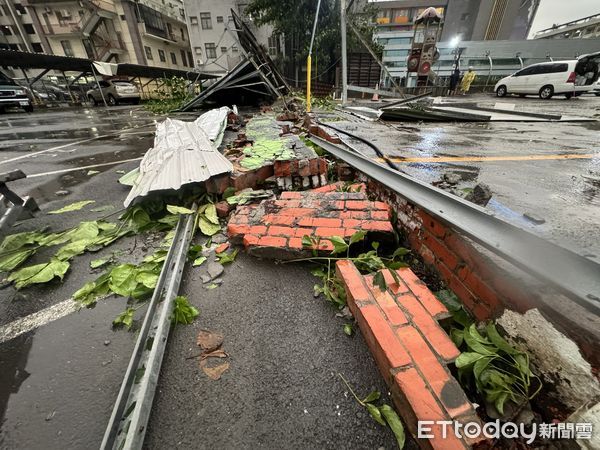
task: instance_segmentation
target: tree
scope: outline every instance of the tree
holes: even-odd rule
[[[293,78],[297,70],[305,66],[310,44],[312,29],[318,0],[251,0],[245,11],[257,25],[272,25],[275,33],[284,35],[286,42],[286,57],[283,62],[286,75]],[[317,68],[317,73],[323,81],[333,81],[335,77],[335,66],[341,55],[340,16],[340,5],[339,0],[322,0],[313,49],[313,63]],[[373,42],[374,20],[377,9],[374,5],[367,4],[360,6],[353,5],[353,9],[348,15],[348,20],[352,20],[359,29],[368,42]],[[364,51],[362,45],[350,30],[348,30],[348,51]],[[363,3],[357,0],[357,4]]]

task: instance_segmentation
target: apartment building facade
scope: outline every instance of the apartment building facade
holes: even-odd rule
[[[596,39],[600,38],[600,13],[594,15],[561,24],[558,24],[546,29],[540,30],[535,34],[534,39]],[[597,8],[600,10],[600,3]]]
[[[205,72],[220,74],[228,72],[240,61],[242,51],[236,40],[231,12],[232,10],[245,19],[259,43],[263,46],[273,59],[284,54],[283,36],[275,35],[271,26],[257,26],[246,16],[245,11],[248,1],[230,0],[184,0],[187,22],[195,66]]]
[[[414,20],[428,7],[434,7],[442,19],[439,29],[438,41],[446,43],[444,47],[448,47],[450,42],[467,41],[471,42],[505,40],[526,40],[540,0],[398,0],[372,2],[379,10],[376,20],[377,28],[374,38],[384,47],[383,60],[392,75],[398,79],[407,78],[407,60],[412,44],[414,29]]]
[[[0,20],[1,34],[0,47],[24,51],[88,58],[99,61],[137,64],[185,70],[194,67],[182,0],[20,0],[0,0],[2,13]],[[11,13],[12,8],[20,13],[16,15]],[[12,14],[5,14],[5,10]]]

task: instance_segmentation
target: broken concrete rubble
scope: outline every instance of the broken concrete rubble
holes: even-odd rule
[[[317,239],[317,250],[332,251],[334,246],[326,239],[333,236],[348,237],[360,229],[377,235],[378,240],[392,239],[393,230],[390,220],[390,209],[386,203],[368,200],[363,184],[347,188],[355,192],[342,192],[342,183],[302,192],[283,192],[279,198],[262,201],[259,205],[241,206],[237,208],[228,225],[228,233],[232,242],[243,243],[247,250],[253,255],[278,259],[291,259],[311,252],[302,244],[302,237],[307,236]]]

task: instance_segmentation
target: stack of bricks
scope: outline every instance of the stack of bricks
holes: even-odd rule
[[[273,199],[265,200],[258,205],[238,207],[228,223],[228,233],[232,242],[242,243],[251,254],[280,259],[288,259],[309,254],[311,249],[303,246],[301,239],[305,236],[322,239],[318,245],[318,251],[333,251],[333,246],[326,238],[334,236],[349,237],[357,231],[362,230],[375,234],[378,240],[392,239],[393,228],[390,222],[390,209],[386,203],[375,201],[369,201],[365,192],[336,192],[337,184],[309,191],[297,192],[283,192],[278,200]]]
[[[327,161],[323,158],[316,157],[308,159],[278,160],[274,161],[274,176],[276,177],[278,185],[280,189],[290,189],[293,187],[301,187],[305,189],[313,187],[314,188],[327,185],[327,174],[328,166]]]
[[[397,271],[399,282],[385,269],[383,273],[387,283],[387,289],[383,291],[373,285],[373,275],[363,276],[350,260],[337,261],[337,273],[345,287],[349,309],[357,321],[361,331],[391,392],[398,411],[412,434],[417,437],[417,424],[418,420],[437,421],[456,421],[463,423],[479,421],[471,403],[458,383],[450,373],[446,365],[456,359],[460,352],[444,330],[439,326],[438,321],[449,316],[448,311],[410,269],[404,268]],[[421,448],[434,449],[468,449],[474,442],[457,438],[452,428],[443,439],[441,425],[431,425],[432,439],[416,439]]]

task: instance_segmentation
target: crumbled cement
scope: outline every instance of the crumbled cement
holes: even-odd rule
[[[212,278],[210,279],[214,279],[218,277],[223,274],[224,271],[224,267],[220,264],[216,262],[209,262],[208,267],[208,275]]]
[[[578,424],[592,424],[591,439],[577,439],[576,441],[583,450],[594,450],[600,448],[600,433],[596,430],[600,430],[600,402],[596,402],[592,407],[587,406],[577,411],[568,418],[567,422]]]
[[[473,189],[465,198],[466,200],[485,207],[489,201],[492,197],[492,192],[489,186],[483,183],[478,183]]]
[[[573,409],[577,409],[592,399],[600,396],[600,384],[592,373],[590,364],[583,358],[576,344],[560,332],[547,320],[541,314],[538,309],[532,309],[523,314],[508,310],[498,319],[498,323],[503,327],[509,337],[523,342],[530,353],[532,362],[544,378],[554,384],[558,398],[564,405]]]

